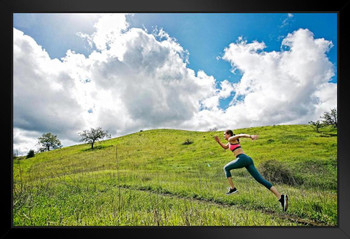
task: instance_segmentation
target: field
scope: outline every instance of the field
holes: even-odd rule
[[[275,176],[269,179],[280,192],[288,194],[290,199],[288,211],[283,213],[279,203],[273,194],[254,180],[244,168],[231,171],[233,179],[239,192],[229,196],[225,195],[228,185],[223,169],[224,165],[234,159],[232,152],[223,150],[212,137],[217,134],[223,142],[223,132],[195,132],[165,129],[142,131],[125,136],[98,142],[93,151],[88,144],[77,145],[38,154],[29,159],[19,158],[13,160],[13,226],[20,226],[337,226],[337,130],[330,127],[320,129],[319,134],[309,125],[284,125],[237,129],[235,133],[259,134],[259,140],[241,139],[241,144],[245,153],[253,158],[256,167],[267,177]]]

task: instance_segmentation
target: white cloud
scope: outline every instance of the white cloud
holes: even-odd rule
[[[236,95],[234,99],[233,104],[226,112],[226,116],[234,116],[237,126],[249,126],[288,123],[306,123],[310,120],[319,118],[321,111],[329,111],[331,107],[336,107],[336,84],[328,83],[334,74],[334,67],[327,57],[325,53],[332,47],[332,43],[324,39],[315,39],[312,33],[306,29],[300,29],[290,34],[284,39],[282,44],[289,47],[289,50],[278,52],[264,52],[265,44],[256,42],[250,43],[243,41],[237,43],[233,43],[226,49],[223,58],[231,63],[233,67],[239,69],[243,74],[240,82],[235,85]],[[243,101],[236,101],[239,95],[245,97]]]
[[[229,82],[228,80],[225,80],[220,83],[221,89],[219,93],[219,96],[222,98],[228,98],[232,93],[235,89],[234,88],[234,84]]]
[[[214,77],[208,76],[203,72],[196,73],[187,67],[188,53],[172,38],[162,30],[155,34],[149,34],[141,29],[133,28],[129,29],[124,15],[112,16],[103,14],[95,25],[96,31],[90,36],[82,34],[83,38],[88,38],[96,48],[88,57],[69,50],[63,60],[51,59],[45,51],[30,37],[14,28],[14,86],[15,90],[14,99],[15,116],[14,125],[17,131],[53,132],[63,139],[74,141],[78,139],[77,132],[87,128],[100,126],[110,131],[114,136],[132,132],[139,129],[163,127],[175,127],[186,121],[190,120],[200,109],[201,104],[211,108],[216,106],[218,102],[205,101],[208,97],[215,96],[216,92]]]
[[[46,132],[57,134],[65,146],[78,141],[78,132],[91,127],[103,127],[115,136],[152,128],[171,128],[197,130],[206,130],[216,127],[220,129],[284,123],[304,123],[313,119],[336,105],[336,84],[327,83],[333,75],[333,67],[325,54],[333,44],[323,39],[315,39],[310,31],[302,29],[288,35],[282,43],[290,49],[280,52],[265,52],[266,43],[256,41],[249,43],[241,38],[228,46],[222,59],[230,62],[233,68],[242,71],[241,81],[235,84],[226,80],[217,85],[216,76],[209,76],[203,71],[195,72],[188,67],[189,52],[182,47],[178,42],[162,29],[151,34],[142,29],[130,28],[124,14],[101,14],[95,25],[95,32],[90,35],[79,33],[95,47],[88,57],[69,50],[61,60],[53,59],[29,36],[14,28],[14,147],[26,154],[30,148],[30,142],[36,142],[37,137]],[[230,97],[233,93],[235,96],[230,106],[225,111],[219,107],[220,100]],[[244,101],[238,101],[239,97],[243,97]]]
[[[288,13],[286,18],[284,19],[282,23],[281,28],[285,27],[289,24],[290,24],[291,19],[293,19],[294,15],[292,13]]]
[[[41,130],[45,131],[50,130],[54,132],[63,131],[68,132],[81,124],[79,112],[80,108],[74,95],[75,83],[63,64],[59,60],[50,58],[46,51],[41,48],[32,38],[15,29],[14,30],[14,69],[13,73],[14,81],[14,126],[23,129],[36,131]],[[75,112],[74,116],[71,112]]]
[[[101,16],[97,22],[94,26],[97,30],[92,36],[91,38],[93,42],[98,50],[105,50],[107,47],[115,42],[117,42],[119,37],[121,37],[122,32],[126,30],[128,27],[128,23],[127,23],[125,14],[101,14]]]

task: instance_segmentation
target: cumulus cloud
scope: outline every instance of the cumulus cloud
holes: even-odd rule
[[[34,39],[14,28],[14,126],[19,133],[13,136],[17,139],[28,131],[39,132],[52,132],[69,142],[78,140],[77,132],[87,128],[100,126],[111,132],[114,136],[132,132],[139,129],[163,127],[175,127],[183,122],[191,119],[200,109],[201,105],[210,108],[215,107],[218,102],[210,103],[207,98],[216,94],[215,80],[212,76],[208,76],[203,72],[195,72],[187,67],[188,57],[188,52],[179,45],[176,40],[162,30],[156,33],[149,34],[144,30],[136,28],[129,29],[124,14],[108,15],[101,15],[94,27],[96,31],[91,35],[81,34],[83,38],[87,39],[95,49],[88,57],[68,50],[65,57],[60,60],[56,59],[51,59],[44,49],[36,43]]]
[[[223,59],[229,61],[234,69],[239,69],[242,73],[241,81],[234,85],[235,96],[232,102],[232,106],[225,113],[234,117],[235,123],[242,126],[246,126],[288,123],[306,123],[310,120],[319,118],[321,112],[329,111],[331,107],[336,107],[336,84],[328,83],[334,75],[334,66],[327,58],[326,53],[332,46],[331,42],[324,39],[315,39],[313,33],[306,29],[300,29],[286,36],[282,43],[287,50],[278,52],[274,51],[270,52],[265,52],[266,45],[262,42],[249,42],[241,40],[239,42],[230,44],[225,50]],[[244,97],[243,101],[237,101],[239,96]]]
[[[215,107],[206,101],[207,97],[215,94],[215,79],[202,72],[196,73],[187,67],[188,53],[172,38],[162,30],[153,34],[149,34],[144,30],[136,28],[131,28],[116,37],[111,42],[108,38],[98,38],[99,44],[105,46],[92,54],[82,63],[77,64],[74,54],[67,57],[63,60],[75,69],[79,65],[84,67],[83,72],[88,72],[89,84],[94,86],[90,88],[89,98],[94,100],[93,114],[95,115],[96,122],[100,122],[101,126],[121,133],[125,133],[139,128],[172,127],[192,118],[202,104],[208,107]],[[102,24],[96,23],[96,31],[93,35],[101,35],[99,26]],[[100,39],[106,39],[105,43]]]
[[[14,97],[14,126],[23,130],[36,131],[64,132],[68,134],[81,124],[80,115],[80,107],[74,95],[75,83],[73,79],[59,60],[50,58],[46,51],[39,46],[32,38],[23,34],[23,32],[14,29],[14,67],[13,71],[14,83],[13,85],[14,89],[13,93]]]
[[[129,27],[125,14],[101,14],[95,25],[95,32],[91,34],[80,33],[80,37],[87,40],[93,49],[92,53],[87,56],[68,50],[65,57],[61,59],[51,59],[45,50],[29,36],[14,28],[14,147],[25,153],[36,144],[37,139],[42,133],[51,132],[58,135],[64,146],[78,142],[78,132],[91,127],[101,127],[110,132],[114,137],[143,129],[160,128],[171,128],[195,130],[207,130],[215,127],[221,129],[285,123],[305,123],[319,117],[321,113],[336,105],[336,84],[327,83],[334,74],[333,67],[325,53],[332,47],[332,43],[324,39],[316,39],[309,30],[301,29],[290,34],[283,40],[284,51],[277,52],[265,52],[266,43],[256,41],[249,43],[240,39],[226,48],[222,59],[231,63],[232,69],[241,71],[242,77],[238,83],[233,83],[227,80],[217,82],[214,76],[207,75],[204,70],[196,72],[188,67],[189,52],[181,46],[178,42],[162,29],[149,33],[143,29]],[[226,110],[219,108],[220,100],[235,95],[230,105]]]

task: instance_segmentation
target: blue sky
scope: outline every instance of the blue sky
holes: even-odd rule
[[[272,13],[247,14],[243,13],[227,14],[202,13],[200,14],[138,14],[133,17],[131,22],[138,27],[146,27],[149,31],[156,26],[161,27],[172,36],[176,38],[184,48],[189,50],[190,54],[190,66],[195,70],[206,69],[207,73],[215,75],[217,78],[222,80],[232,76],[230,72],[230,65],[225,62],[216,60],[216,57],[222,55],[224,48],[241,36],[250,41],[256,40],[265,42],[267,46],[266,51],[280,50],[282,37],[300,28],[308,28],[314,33],[316,38],[325,38],[333,42],[334,48],[330,51],[328,55],[332,62],[336,62],[337,26],[337,15],[333,13],[331,14],[315,14],[294,13],[292,17],[288,17],[287,13],[276,14]]]
[[[335,45],[328,53],[329,60],[336,64],[337,58],[337,13],[292,13],[292,17],[288,17],[289,13],[192,13],[138,13],[129,17],[130,21],[130,27],[136,27],[145,28],[150,32],[156,27],[164,29],[170,36],[175,37],[182,46],[190,52],[190,67],[196,70],[203,69],[221,79],[232,77],[230,73],[230,65],[226,62],[218,61],[216,57],[222,55],[224,48],[241,36],[250,41],[256,40],[265,42],[267,46],[266,51],[280,50],[282,37],[300,28],[307,28],[313,32],[316,38],[324,38],[331,41]],[[75,21],[71,14],[14,14],[14,27],[33,37],[54,59],[64,57],[68,49],[88,55],[91,51],[83,40],[76,35],[77,32],[92,33],[94,20],[89,18],[82,21]]]
[[[37,14],[19,13],[13,15],[14,39],[14,110],[15,144],[26,143],[28,147],[31,138],[48,131],[55,133],[66,139],[66,145],[76,142],[78,138],[69,132],[79,130],[77,125],[96,127],[98,123],[115,135],[129,133],[140,129],[164,127],[203,130],[215,127],[221,129],[275,124],[304,123],[318,118],[320,114],[336,104],[337,64],[337,13],[168,13],[106,14],[102,15],[88,14]],[[54,115],[63,111],[68,115],[81,115],[79,120],[62,116],[54,129],[49,127]],[[46,94],[31,93],[33,86],[46,86]],[[157,35],[161,28],[170,38],[160,39]],[[139,93],[132,96],[120,89],[135,90]],[[125,114],[125,119],[117,123],[114,118]],[[184,57],[179,57],[171,52],[188,55],[188,63]],[[40,111],[32,106],[43,103]],[[133,81],[138,83],[138,88],[134,88]],[[151,79],[152,72],[159,72]],[[153,108],[147,102],[152,102]]]
[[[212,75],[219,81],[228,79],[234,82],[239,81],[241,75],[238,71],[232,75],[230,63],[217,58],[222,56],[225,48],[241,36],[248,41],[263,41],[266,45],[266,51],[279,51],[283,37],[300,28],[306,28],[313,32],[316,38],[324,38],[332,42],[333,46],[327,55],[333,64],[337,66],[337,13],[331,13],[219,13],[198,13],[194,14],[186,13],[156,13],[138,13],[128,17],[131,27],[145,28],[148,32],[152,32],[155,28],[164,29],[170,36],[175,38],[189,53],[189,67],[195,71],[204,70],[207,74]],[[76,35],[76,32],[93,33],[94,18],[88,18],[81,20],[77,20],[70,14],[14,14],[14,27],[33,37],[49,54],[53,58],[59,58],[64,57],[68,49],[87,55],[91,53],[93,49],[81,38]],[[220,100],[221,107],[226,108],[233,97]],[[337,82],[336,72],[331,82]]]

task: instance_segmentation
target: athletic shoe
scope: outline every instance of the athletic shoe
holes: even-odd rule
[[[228,195],[238,192],[238,191],[235,187],[234,189],[230,188],[229,187],[229,191],[225,194]]]
[[[287,211],[288,205],[288,196],[283,194],[282,193],[280,200],[279,198],[279,202],[280,202],[283,209],[283,211]]]

